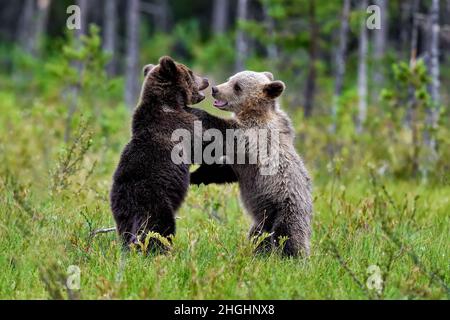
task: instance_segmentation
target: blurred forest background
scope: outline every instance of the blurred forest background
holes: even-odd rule
[[[450,181],[450,0],[352,0],[330,1],[307,0],[0,0],[0,251],[0,297],[62,297],[53,284],[58,283],[61,268],[75,263],[91,273],[82,280],[90,290],[83,297],[256,298],[296,298],[449,297],[448,281]],[[113,225],[108,202],[111,177],[121,151],[130,136],[130,118],[140,92],[143,65],[157,62],[161,55],[170,55],[210,79],[210,83],[220,83],[239,70],[270,71],[288,86],[280,105],[292,117],[297,134],[296,145],[312,174],[315,185],[315,226],[311,263],[298,273],[290,273],[296,262],[251,262],[247,271],[249,255],[243,246],[248,223],[236,203],[237,187],[193,187],[181,212],[181,231],[175,246],[176,264],[164,257],[147,263],[137,259],[125,271],[112,233],[93,242],[92,229]],[[370,292],[364,286],[367,264],[381,265],[386,290]],[[71,30],[66,26],[76,4],[81,10],[81,29]],[[208,235],[194,250],[190,232]],[[212,108],[210,96],[199,107],[223,116],[229,116]],[[380,19],[381,29],[368,28]],[[45,268],[36,262],[46,260]],[[256,291],[248,289],[255,286],[263,289]],[[152,270],[144,275],[141,268]]]
[[[386,163],[386,167],[406,176],[426,177],[440,165],[440,169],[447,169],[438,151],[448,142],[446,135],[439,133],[439,126],[448,127],[449,113],[450,55],[446,54],[450,47],[450,1],[415,0],[409,1],[389,0],[363,1],[271,0],[217,0],[213,1],[121,0],[72,1],[30,0],[13,1],[1,0],[0,5],[0,64],[3,76],[3,87],[13,86],[22,88],[21,99],[29,97],[45,98],[47,81],[52,75],[59,85],[48,89],[63,96],[67,108],[65,138],[68,142],[73,121],[86,104],[97,117],[117,106],[121,100],[129,110],[133,109],[139,95],[142,66],[168,54],[220,83],[233,73],[244,69],[269,70],[288,84],[284,105],[296,116],[315,119],[323,139],[336,140],[325,142],[328,155],[334,156],[346,139],[362,139],[367,132],[371,140],[378,139],[385,133],[388,138],[385,152],[393,152],[391,160],[403,162],[392,164]],[[68,30],[66,23],[73,11],[68,7],[77,4],[81,10],[81,30]],[[103,94],[112,101],[107,111],[97,102]],[[379,29],[368,28],[373,14],[378,14]],[[390,147],[397,142],[404,145],[394,150]]]

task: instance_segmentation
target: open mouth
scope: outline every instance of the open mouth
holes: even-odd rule
[[[228,104],[228,102],[227,101],[219,100],[215,100],[213,104],[215,107],[220,109],[225,108]]]

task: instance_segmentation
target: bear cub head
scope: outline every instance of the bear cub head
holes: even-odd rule
[[[156,103],[161,105],[183,107],[187,105],[194,105],[204,100],[205,96],[201,91],[207,88],[209,85],[208,79],[200,77],[192,72],[189,68],[182,64],[174,61],[171,57],[164,56],[160,58],[158,65],[148,64],[143,69],[145,80],[142,87],[141,96],[141,104]]]
[[[262,72],[244,71],[236,74],[228,79],[228,81],[212,88],[212,94],[215,99],[214,106],[219,109],[232,112],[238,114],[246,109],[250,108],[254,109],[256,107],[262,110],[275,107],[275,99],[279,97],[285,89],[285,84],[281,81],[275,81],[271,72]]]

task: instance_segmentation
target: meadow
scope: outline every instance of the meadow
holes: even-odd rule
[[[304,158],[314,180],[314,219],[311,255],[309,259],[281,258],[276,252],[269,256],[255,256],[247,237],[250,221],[239,202],[237,185],[191,187],[187,198],[178,215],[177,232],[171,252],[165,255],[144,256],[137,250],[124,253],[114,233],[92,234],[97,229],[114,226],[108,200],[111,177],[122,148],[129,138],[130,115],[120,103],[102,110],[101,121],[93,121],[93,116],[81,112],[74,122],[71,142],[64,143],[65,119],[64,101],[53,85],[43,96],[17,94],[22,88],[13,87],[3,76],[0,97],[1,131],[0,192],[0,298],[7,299],[328,299],[448,299],[449,267],[450,186],[447,173],[425,183],[420,179],[397,176],[391,171],[396,159],[389,157],[387,133],[379,132],[380,140],[365,144],[371,133],[360,137],[341,135],[341,150],[331,158],[326,150],[328,139],[321,128],[320,120],[306,120],[292,112],[297,133],[298,151]],[[80,290],[73,290],[68,287],[71,266],[79,267],[80,274]],[[211,110],[209,99],[198,107]],[[113,99],[101,102],[106,106],[114,99],[114,89],[109,89]],[[30,85],[41,86],[35,78]]]

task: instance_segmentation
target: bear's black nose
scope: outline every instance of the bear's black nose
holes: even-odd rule
[[[212,94],[214,94],[218,93],[218,90],[216,86],[214,86],[210,89],[212,90]]]

